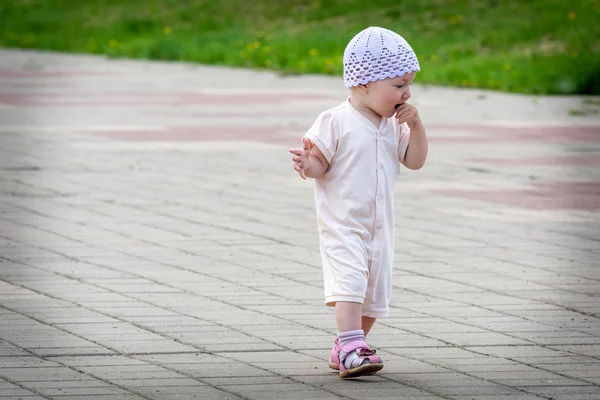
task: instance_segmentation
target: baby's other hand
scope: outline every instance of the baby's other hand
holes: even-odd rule
[[[303,179],[307,179],[305,171],[310,165],[310,152],[312,145],[308,138],[303,138],[303,148],[299,149],[289,149],[289,152],[294,155],[293,159],[294,163],[294,168],[300,175]]]

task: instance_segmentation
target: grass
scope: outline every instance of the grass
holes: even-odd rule
[[[370,25],[382,26],[397,31],[407,39],[419,57],[421,70],[416,79],[422,83],[492,89],[511,92],[541,94],[600,94],[600,1],[594,0],[331,0],[69,0],[1,0],[0,5],[0,46],[99,54],[121,57],[184,61],[277,70],[286,73],[315,73],[341,75],[343,49],[355,33]]]

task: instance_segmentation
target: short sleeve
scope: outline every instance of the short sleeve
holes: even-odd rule
[[[398,160],[402,163],[404,160],[409,143],[410,135],[410,129],[405,121],[404,123],[400,124],[400,128],[398,146]]]
[[[339,131],[333,115],[329,112],[323,112],[316,120],[304,136],[310,140],[315,145],[316,145],[326,159],[330,164],[337,149],[339,138]]]

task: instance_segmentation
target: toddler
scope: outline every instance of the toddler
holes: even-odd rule
[[[344,79],[346,87],[350,88],[350,95],[345,102],[320,114],[303,139],[303,148],[288,150],[293,154],[294,168],[303,179],[310,177],[315,179],[315,197],[324,280],[325,305],[335,307],[338,332],[329,362],[331,368],[339,370],[341,379],[373,374],[383,368],[382,359],[367,345],[365,338],[377,318],[387,316],[391,292],[394,249],[394,186],[401,164],[410,169],[420,169],[425,162],[428,146],[425,130],[416,108],[407,103],[411,95],[410,86],[420,68],[414,51],[400,35],[381,27],[369,27],[356,35],[348,44],[344,53]]]

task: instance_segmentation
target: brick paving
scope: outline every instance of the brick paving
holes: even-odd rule
[[[368,340],[387,362],[379,375],[342,382],[325,364],[335,335],[334,314],[322,305],[322,288],[312,186],[295,175],[286,149],[297,143],[319,112],[344,100],[346,92],[339,77],[284,77],[256,71],[5,50],[0,54],[0,399],[263,399],[484,399],[600,400],[600,119],[598,98],[517,96],[483,91],[415,86],[412,102],[420,109],[431,139],[431,155],[423,171],[404,171],[398,181],[396,262],[391,316],[378,322]]]

